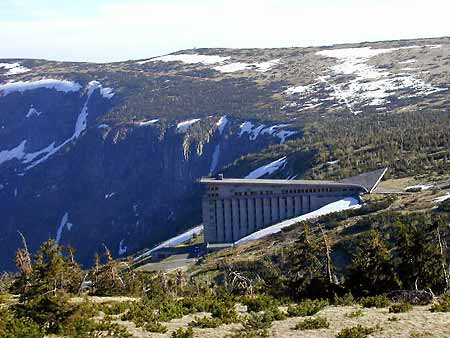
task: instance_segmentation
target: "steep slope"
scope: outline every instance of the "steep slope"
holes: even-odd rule
[[[421,168],[424,153],[438,154],[423,167],[444,170],[448,164],[448,114],[450,39],[442,39],[384,42],[316,48],[261,49],[234,50],[226,49],[204,49],[190,50],[152,59],[105,64],[67,63],[38,60],[0,60],[0,210],[2,217],[0,240],[0,269],[12,267],[13,250],[20,244],[17,230],[23,231],[32,249],[48,236],[75,245],[81,260],[87,265],[104,242],[118,255],[157,243],[184,229],[200,222],[200,191],[195,179],[222,170],[227,176],[268,175],[285,178],[304,177],[341,177],[356,172],[387,165],[395,167],[391,175],[403,175],[405,167]]]

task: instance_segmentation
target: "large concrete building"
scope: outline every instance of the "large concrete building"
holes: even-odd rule
[[[205,244],[232,243],[256,231],[284,220],[305,214],[320,208],[325,205],[347,197],[359,198],[360,194],[372,192],[385,174],[386,168],[339,181],[297,180],[242,179],[224,179],[222,175],[215,178],[202,178],[199,182],[207,186],[202,203]]]

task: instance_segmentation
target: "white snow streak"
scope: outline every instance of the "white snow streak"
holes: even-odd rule
[[[43,113],[39,111],[34,108],[32,104],[26,116],[26,118],[29,118],[34,115],[37,116],[39,116]]]
[[[166,62],[181,62],[189,64],[197,64],[199,63],[207,65],[221,63],[231,58],[229,57],[224,57],[216,55],[212,55],[190,54],[179,54],[175,55],[167,55],[155,58],[148,60],[138,62],[138,64],[145,64],[151,62],[159,61]]]
[[[268,174],[270,175],[271,174],[280,169],[284,167],[286,163],[286,158],[285,156],[281,158],[268,164],[258,168],[249,173],[245,178],[248,179],[256,179]]]
[[[216,124],[220,133],[221,134],[222,134],[224,129],[228,122],[227,116],[222,116]]]
[[[450,199],[450,193],[448,192],[447,191],[446,195],[441,196],[434,199],[432,200],[436,203],[440,203],[449,199]]]
[[[118,255],[120,256],[124,255],[127,251],[127,247],[128,246],[124,245],[125,240],[123,239],[122,239],[119,244],[119,246]]]
[[[266,236],[280,232],[282,229],[290,226],[300,222],[316,218],[328,214],[361,207],[358,200],[352,197],[348,197],[343,199],[329,204],[310,213],[294,218],[286,220],[253,233],[235,242],[235,244],[245,243],[246,242],[262,238]]]
[[[0,68],[7,70],[6,74],[4,75],[8,76],[22,74],[31,71],[31,69],[25,67],[20,65],[20,63],[0,63]]]
[[[189,240],[195,235],[200,235],[203,231],[203,225],[200,225],[183,233],[163,242],[152,249],[135,258],[135,260],[138,260],[149,255],[153,252],[161,248],[174,247],[180,244]]]
[[[246,70],[254,70],[258,72],[266,72],[275,66],[280,63],[280,59],[276,59],[272,60],[259,63],[252,63],[236,62],[223,65],[214,67],[213,69],[223,73],[229,73],[241,71]]]
[[[190,126],[191,126],[195,123],[201,120],[199,119],[193,119],[185,121],[184,121],[177,124],[177,131],[180,133],[186,133]]]
[[[154,124],[158,122],[160,120],[158,119],[151,119],[153,120],[149,120],[140,122],[139,123],[138,125],[142,127],[145,126],[153,125]]]
[[[65,227],[70,232],[73,225],[72,223],[68,222],[69,216],[68,212],[66,212],[63,216],[61,220],[60,224],[57,230],[56,237],[55,241],[60,245],[62,234]]]
[[[4,84],[0,84],[0,93],[3,93],[3,96],[16,92],[22,93],[26,91],[38,89],[43,88],[49,89],[53,89],[57,91],[66,93],[79,91],[82,87],[81,85],[75,82],[63,80],[49,79],[42,79],[44,80],[30,81],[25,81],[11,82]]]

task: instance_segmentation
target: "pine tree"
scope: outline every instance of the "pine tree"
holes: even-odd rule
[[[346,285],[356,295],[379,294],[399,288],[400,285],[399,280],[394,270],[394,266],[392,260],[392,256],[381,235],[378,231],[373,230],[363,235],[359,240],[352,258],[346,277]]]

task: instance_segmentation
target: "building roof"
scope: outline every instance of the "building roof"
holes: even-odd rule
[[[341,187],[346,187],[350,186],[359,188],[367,192],[372,192],[376,187],[388,169],[384,168],[349,178],[338,181],[324,180],[295,180],[273,179],[252,179],[230,178],[202,178],[198,181],[203,184],[228,184],[251,185],[284,185],[288,186],[297,185],[319,185]]]

